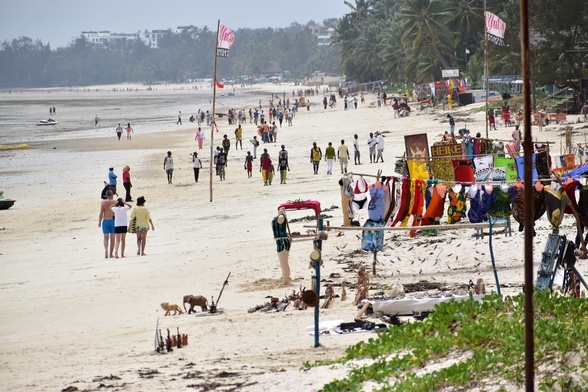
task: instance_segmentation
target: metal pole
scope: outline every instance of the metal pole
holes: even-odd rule
[[[488,133],[489,129],[488,117],[489,105],[488,97],[489,93],[489,83],[488,85],[489,78],[488,71],[489,73],[488,58],[488,32],[486,20],[486,0],[484,0],[484,22],[485,30],[484,28],[485,34],[485,72],[486,78],[485,82],[486,86],[486,107],[485,122],[486,138],[490,137]]]
[[[320,345],[319,340],[319,311],[320,307],[317,303],[314,310],[315,330],[314,337],[315,335],[314,347],[318,347]],[[315,277],[316,275],[315,284],[315,292],[317,296],[320,296],[320,261],[315,261]],[[318,217],[318,221],[317,230],[317,236],[323,229],[323,218]],[[318,239],[317,242],[317,246],[318,250],[322,252],[322,240]]]
[[[525,388],[527,392],[534,392],[534,326],[533,295],[534,291],[533,282],[533,234],[534,228],[533,215],[532,180],[532,153],[531,108],[530,61],[529,23],[528,0],[520,0],[521,38],[523,82],[524,116],[524,139],[523,143],[524,159],[524,256],[525,276],[524,291],[525,299],[524,303],[525,311]]]
[[[216,39],[214,43],[214,60],[213,83],[213,91],[212,108],[212,112],[210,147],[209,181],[210,197],[210,202],[214,201],[213,200],[213,162],[214,158],[213,149],[214,131],[216,126],[215,113],[216,91],[216,86],[217,78],[216,80],[217,64],[217,51],[218,39],[220,27],[220,18],[217,24],[217,32]]]

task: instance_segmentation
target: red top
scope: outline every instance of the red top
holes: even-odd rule
[[[310,209],[314,210],[316,216],[319,217],[321,209],[320,208],[320,202],[315,200],[306,200],[308,201],[293,202],[289,202],[283,203],[278,206],[278,210],[282,208],[286,210],[295,210]]]
[[[130,173],[131,172],[127,171],[123,173],[123,183],[128,182],[130,182]]]

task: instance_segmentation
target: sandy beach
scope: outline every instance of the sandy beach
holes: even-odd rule
[[[282,297],[309,285],[313,270],[308,268],[312,241],[294,241],[289,255],[293,281],[283,287],[271,222],[280,203],[298,199],[319,200],[332,228],[343,225],[337,161],[333,175],[326,175],[326,162],[321,163],[319,175],[313,175],[309,154],[313,140],[324,150],[330,141],[337,147],[343,138],[349,147],[356,132],[362,142],[362,165],[349,165],[350,172],[375,175],[379,168],[384,175],[394,172],[394,161],[405,152],[404,135],[427,132],[430,145],[449,129],[445,110],[414,110],[408,118],[393,119],[391,108],[376,106],[376,97],[369,93],[357,109],[344,110],[342,101],[333,109],[322,110],[322,95],[310,97],[311,109],[300,108],[290,128],[284,123],[274,144],[261,144],[275,160],[282,143],[288,149],[290,168],[287,184],[263,185],[257,160],[250,179],[242,165],[256,128],[252,123],[244,125],[243,150],[234,151],[234,129],[224,117],[218,120],[220,132],[214,134],[216,147],[225,133],[232,142],[224,181],[213,178],[213,202],[209,202],[210,127],[202,126],[206,133],[204,149],[198,151],[204,165],[198,184],[194,182],[191,155],[196,150],[196,125],[187,119],[199,109],[210,110],[211,87],[205,83],[187,85],[134,86],[98,86],[90,88],[0,92],[0,146],[27,143],[35,148],[0,151],[0,189],[17,202],[10,210],[0,211],[0,290],[2,326],[0,336],[5,345],[0,356],[0,374],[6,391],[105,390],[150,391],[212,390],[269,391],[315,391],[347,371],[341,367],[300,370],[303,362],[339,358],[347,346],[374,336],[371,332],[320,337],[320,348],[305,328],[314,324],[314,310],[297,311],[290,305],[284,312],[248,313],[248,309],[267,301],[269,296]],[[384,251],[378,255],[378,274],[369,278],[374,287],[396,283],[412,285],[425,281],[445,290],[457,289],[481,277],[489,291],[496,291],[487,237],[475,238],[473,229],[458,229],[412,238],[405,232],[386,232]],[[103,237],[98,221],[100,194],[111,164],[119,178],[119,193],[123,196],[122,167],[131,166],[133,199],[144,195],[156,229],[148,233],[145,257],[136,255],[135,235],[127,235],[127,258],[104,259]],[[324,243],[322,276],[336,284],[357,281],[353,266],[361,264],[371,267],[372,254],[361,250],[360,232],[332,230]],[[523,236],[512,219],[513,236],[493,235],[494,253],[503,294],[520,293],[523,282]],[[253,108],[261,102],[266,112],[272,92],[288,98],[301,86],[267,84],[219,91],[217,112]],[[224,313],[163,316],[160,302],[180,304],[187,293],[216,299],[228,273],[231,277],[219,304]],[[189,345],[164,355],[154,351],[154,336],[157,319],[161,330],[189,334]],[[347,301],[334,300],[329,308],[320,310],[320,321],[337,320],[353,321],[358,308],[352,304],[355,290],[349,289]],[[470,106],[453,110],[458,129],[466,125],[472,134],[485,132],[484,113],[469,114]],[[370,132],[385,131],[384,163],[370,164],[366,140]],[[545,217],[537,222],[534,255],[536,269],[550,229]],[[549,125],[536,138],[555,142],[553,154],[560,153],[562,126]],[[173,151],[175,166],[173,185],[168,185],[162,163],[167,151]],[[130,141],[116,139],[116,123],[131,123],[135,132]],[[48,107],[56,106],[56,126],[37,127],[37,121],[48,118]],[[509,140],[513,127],[498,127],[489,137]],[[566,216],[560,233],[575,236],[572,219]],[[292,231],[306,232],[302,222],[291,223]],[[311,214],[303,211],[287,213],[290,219]],[[586,128],[580,123],[575,137],[583,139]],[[577,267],[587,277],[588,265],[582,261]],[[183,112],[183,125],[176,125],[178,110]],[[362,224],[368,214],[363,209],[358,213]],[[100,115],[100,123],[94,127],[94,115]]]

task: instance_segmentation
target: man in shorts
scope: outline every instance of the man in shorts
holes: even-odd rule
[[[114,258],[115,232],[114,212],[110,209],[116,202],[113,198],[113,192],[109,189],[106,193],[106,199],[101,202],[98,227],[103,229],[104,240],[105,258]]]
[[[339,160],[341,168],[341,174],[343,174],[347,172],[347,167],[349,158],[350,158],[348,149],[346,145],[344,144],[344,140],[341,140],[341,144],[338,149],[337,153],[337,157]]]

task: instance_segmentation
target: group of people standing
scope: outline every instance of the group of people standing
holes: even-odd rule
[[[120,122],[119,122],[115,130],[118,140],[121,140],[121,137],[123,133],[123,130],[126,130],[126,136],[127,140],[132,140],[132,133],[134,133],[134,131],[130,123],[131,122],[127,123],[127,126],[123,129]]]

